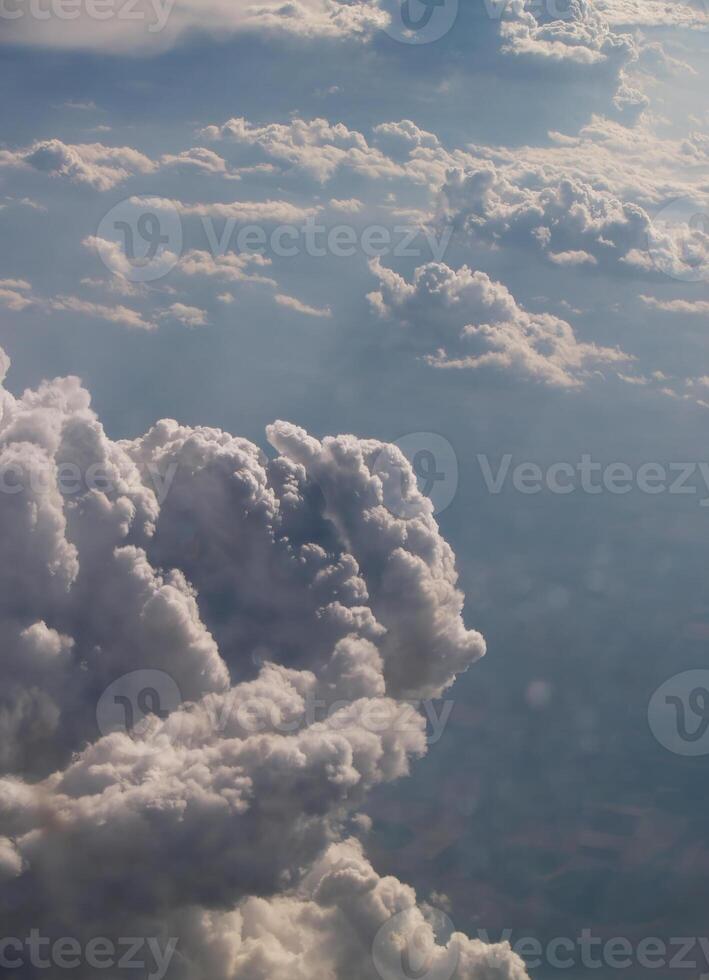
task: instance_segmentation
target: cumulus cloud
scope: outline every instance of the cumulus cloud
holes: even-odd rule
[[[587,264],[593,265],[597,265],[597,260],[587,252],[580,250],[575,251],[569,251],[556,253],[552,252],[548,253],[551,261],[555,264],[563,266],[575,266]]]
[[[359,812],[371,787],[406,775],[412,760],[426,752],[425,720],[406,699],[436,695],[485,650],[481,636],[464,625],[452,551],[439,534],[430,502],[419,493],[411,467],[396,447],[348,436],[318,440],[289,423],[277,422],[267,430],[275,456],[217,429],[184,427],[166,419],[137,440],[114,442],[107,437],[78,379],[64,377],[16,398],[0,386],[0,621],[4,686],[0,696],[0,906],[7,935],[25,936],[40,923],[45,936],[71,936],[83,945],[92,937],[152,936],[160,947],[178,943],[170,975],[181,980],[344,976],[378,977],[375,961],[396,965],[407,942],[424,943],[429,960],[451,964],[458,980],[524,980],[523,965],[506,944],[486,945],[458,933],[437,938],[429,909],[398,879],[378,876],[348,828],[367,826]],[[101,692],[129,672],[148,669],[173,681],[180,696],[177,704],[160,703],[135,726],[101,727]],[[406,520],[384,506],[388,481],[406,498]],[[0,350],[0,380],[10,366]],[[82,964],[75,975],[92,976]]]
[[[322,308],[314,307],[305,303],[294,297],[283,294],[277,294],[275,298],[277,303],[282,306],[291,309],[304,315],[319,318],[329,318],[333,315],[329,307]]]
[[[75,183],[87,185],[101,191],[109,190],[133,175],[152,173],[157,167],[147,156],[129,147],[107,147],[100,143],[69,145],[57,139],[38,141],[26,148],[14,151],[0,150],[0,167],[10,167],[31,168],[54,177],[62,177]]]
[[[187,276],[203,276],[225,281],[258,283],[276,288],[277,283],[272,279],[254,270],[270,267],[271,260],[257,252],[228,252],[222,255],[214,255],[208,251],[193,249],[180,258],[177,264],[177,270]]]
[[[1,40],[6,43],[32,44],[47,47],[109,51],[131,54],[140,54],[171,47],[186,36],[196,32],[219,38],[227,34],[249,33],[270,36],[292,36],[315,39],[368,38],[374,30],[385,26],[390,20],[376,0],[300,0],[285,4],[278,0],[256,0],[225,5],[214,0],[197,4],[189,0],[141,0],[129,6],[122,0],[113,0],[110,6],[111,16],[92,16],[90,5],[81,4],[77,17],[42,19],[25,16],[8,20]]]
[[[231,172],[223,158],[210,149],[203,147],[194,147],[175,154],[167,154],[162,156],[160,162],[163,167],[174,167],[179,169],[196,171],[205,174],[236,180],[242,179],[239,174]]]
[[[522,245],[537,244],[555,264],[584,264],[619,273],[629,269],[657,275],[656,256],[678,276],[700,263],[706,250],[706,237],[701,228],[671,227],[663,219],[663,205],[677,198],[696,199],[696,211],[701,213],[709,201],[709,187],[705,177],[709,146],[703,134],[695,133],[683,140],[659,139],[648,124],[632,130],[596,116],[575,138],[552,133],[552,146],[510,149],[471,146],[469,158],[452,160],[442,184],[441,217],[458,229],[478,239]]]
[[[381,316],[398,324],[405,339],[430,365],[439,368],[473,369],[492,368],[520,377],[561,388],[579,387],[592,372],[604,366],[626,362],[631,358],[622,351],[579,341],[569,323],[551,314],[535,314],[525,311],[502,283],[493,281],[484,273],[464,266],[456,271],[441,263],[430,263],[417,269],[410,283],[375,259],[369,264],[381,287],[369,296],[371,304]]]
[[[160,314],[161,318],[171,318],[188,327],[200,327],[207,325],[207,312],[199,308],[176,302]]]
[[[591,0],[572,0],[561,10],[550,4],[544,5],[535,4],[530,1],[521,3],[504,5],[501,33],[504,41],[503,50],[519,57],[523,56],[551,61],[569,61],[581,67],[611,61],[621,67],[628,61],[635,49],[632,36],[615,34],[599,9]]]
[[[309,121],[297,118],[286,124],[275,123],[264,126],[255,126],[242,117],[235,117],[220,125],[210,125],[203,130],[201,135],[210,140],[227,140],[237,144],[259,148],[268,158],[276,160],[309,174],[319,181],[324,183],[343,167],[355,173],[375,178],[402,176],[403,170],[382,151],[370,145],[364,135],[341,124],[332,124],[325,119],[317,118]]]
[[[680,0],[680,2],[668,4],[663,0],[596,0],[596,6],[611,25],[622,27],[679,27],[696,29],[706,27],[708,22],[708,11],[702,0]]]

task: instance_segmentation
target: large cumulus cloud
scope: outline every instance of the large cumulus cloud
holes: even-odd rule
[[[350,831],[367,825],[358,814],[372,786],[403,776],[426,749],[425,720],[407,701],[438,694],[485,649],[481,636],[465,628],[452,551],[440,536],[428,500],[420,495],[411,468],[396,448],[348,435],[319,441],[290,423],[275,423],[267,433],[276,456],[218,430],[160,422],[141,439],[117,443],[108,439],[77,378],[50,381],[16,398],[0,385],[0,621],[4,686],[0,702],[0,874],[4,880],[0,902],[6,934],[26,937],[33,927],[52,938],[144,936],[179,940],[172,975],[179,978],[376,977],[373,942],[392,963],[414,933],[431,961],[452,962],[458,978],[524,977],[523,965],[505,946],[489,947],[458,934],[438,940],[411,888],[375,873]],[[97,729],[96,708],[103,691],[124,674],[147,669],[172,677],[181,701],[131,728]],[[406,501],[406,519],[391,513],[384,501],[394,491]],[[0,351],[0,377],[10,367]]]

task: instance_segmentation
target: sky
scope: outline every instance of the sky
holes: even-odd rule
[[[525,977],[709,975],[705,772],[709,745],[709,615],[704,548],[709,500],[709,120],[706,0],[293,0],[0,0],[0,190],[0,662],[6,682],[0,695],[0,965],[14,977],[124,977],[120,944],[134,936],[141,977],[173,980],[521,980]]]

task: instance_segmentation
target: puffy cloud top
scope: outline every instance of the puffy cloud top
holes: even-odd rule
[[[373,785],[406,775],[411,760],[426,751],[424,718],[406,700],[437,694],[484,651],[483,639],[464,625],[452,550],[444,542],[408,463],[395,447],[350,436],[316,439],[290,423],[276,422],[267,432],[276,455],[269,457],[250,442],[217,430],[161,421],[139,440],[114,442],[107,437],[77,378],[49,381],[17,398],[0,387],[0,620],[3,676],[12,679],[0,696],[0,873],[5,883],[0,905],[9,934],[24,935],[39,922],[46,935],[180,937],[174,976],[231,978],[351,975],[376,977],[371,943],[393,915],[402,916],[397,935],[425,932],[432,957],[454,963],[459,978],[484,978],[493,967],[512,980],[524,977],[522,965],[506,946],[488,947],[457,934],[440,945],[409,887],[375,873],[356,840],[345,840],[346,830]],[[102,692],[134,671],[146,671],[173,684],[180,697],[132,725],[104,728]],[[405,520],[385,508],[386,481],[395,481],[407,504]],[[379,956],[396,955],[386,928]],[[0,373],[10,362],[0,350]]]

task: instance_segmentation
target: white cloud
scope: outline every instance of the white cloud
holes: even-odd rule
[[[640,295],[640,299],[646,306],[660,311],[688,315],[709,315],[709,301],[676,299],[672,300],[663,301],[651,296],[644,295]]]
[[[160,318],[170,318],[175,320],[188,327],[201,327],[207,324],[207,315],[204,310],[178,302],[173,304],[166,310],[160,314]]]
[[[550,252],[548,253],[550,260],[555,264],[563,266],[575,266],[587,264],[594,265],[598,264],[596,258],[592,255],[582,250],[572,250],[558,253]]]
[[[196,3],[191,0],[138,0],[128,5],[122,0],[115,0],[109,7],[111,16],[91,16],[90,4],[82,3],[78,8],[78,16],[43,19],[29,17],[27,10],[21,18],[5,19],[2,42],[14,44],[31,44],[47,47],[96,50],[133,55],[168,49],[190,33],[200,32],[216,38],[239,33],[249,33],[269,36],[294,36],[317,39],[365,38],[388,23],[388,17],[373,0],[298,0],[285,4],[278,0],[256,0],[226,4],[213,0]]]
[[[234,282],[251,282],[276,287],[276,281],[254,270],[266,268],[271,265],[271,260],[257,252],[228,252],[223,255],[214,255],[204,250],[189,250],[177,263],[177,271],[189,276],[201,276]]]
[[[619,27],[659,27],[668,26],[692,28],[707,28],[708,12],[703,0],[681,0],[675,3],[668,3],[664,0],[595,0],[596,6],[610,24]]]
[[[329,207],[334,210],[346,213],[356,213],[360,211],[364,208],[363,202],[355,198],[350,199],[331,199],[329,202]]]
[[[417,269],[410,283],[391,270],[382,266],[378,259],[369,263],[380,284],[380,289],[368,297],[379,314],[398,323],[403,338],[431,365],[438,368],[474,369],[491,368],[522,378],[561,388],[579,387],[592,372],[604,366],[627,362],[630,358],[621,351],[579,341],[568,322],[550,314],[533,314],[522,309],[504,285],[493,281],[484,273],[463,267],[456,272],[443,263],[430,263]]]
[[[75,183],[88,185],[100,191],[109,190],[135,174],[150,174],[157,168],[147,156],[129,147],[108,147],[99,143],[70,145],[56,139],[35,142],[27,148],[14,151],[0,150],[0,167],[29,167],[54,177],[63,177]]]
[[[305,315],[318,318],[329,318],[333,315],[330,307],[320,308],[314,307],[304,303],[295,297],[283,294],[277,294],[275,297],[277,303],[280,305]]]
[[[575,138],[552,133],[552,146],[508,149],[471,146],[468,158],[448,156],[451,164],[443,179],[441,217],[475,238],[522,245],[535,241],[552,257],[584,252],[594,260],[584,262],[618,272],[632,268],[657,275],[658,269],[649,249],[680,277],[690,266],[695,269],[706,238],[698,230],[656,227],[654,215],[672,198],[696,199],[697,212],[709,205],[709,190],[705,179],[709,142],[698,132],[683,140],[660,139],[648,122],[631,130],[607,119],[595,118]],[[435,154],[426,159],[433,178]],[[439,163],[447,157],[438,154]]]
[[[59,296],[47,301],[47,309],[56,312],[66,312],[95,317],[135,329],[150,331],[157,328],[154,322],[144,319],[142,313],[119,304],[109,306],[70,296]]]
[[[202,147],[194,147],[175,154],[167,154],[162,156],[160,162],[163,167],[173,167],[194,170],[206,174],[223,177],[234,180],[241,180],[240,174],[231,172],[223,158],[210,149]]]
[[[82,943],[95,936],[177,936],[182,980],[340,976],[352,969],[373,980],[372,943],[385,960],[396,953],[392,931],[379,931],[396,914],[397,936],[425,938],[433,958],[454,958],[460,980],[484,980],[491,970],[506,980],[524,980],[523,964],[505,945],[488,946],[457,933],[440,945],[412,889],[393,878],[380,878],[345,829],[375,785],[407,775],[411,761],[425,752],[424,719],[401,699],[437,694],[485,650],[482,638],[463,624],[453,554],[438,532],[430,502],[419,493],[411,467],[396,448],[349,436],[316,440],[291,424],[276,422],[267,432],[277,456],[269,459],[253,444],[218,430],[161,421],[142,438],[116,443],[108,439],[77,378],[57,379],[15,398],[0,386],[0,472],[21,490],[6,494],[0,514],[0,664],[7,681],[0,695],[0,872],[4,879],[0,908],[7,934],[26,936],[38,921],[49,935],[59,928]],[[102,737],[96,728],[96,696],[117,677],[147,666],[171,675],[185,700],[162,718],[151,716],[129,734],[118,730]],[[384,507],[385,453],[408,504],[406,521]],[[66,490],[66,466],[101,470],[102,484]],[[328,706],[321,719],[310,717],[310,702]],[[0,350],[0,376],[10,363]]]
[[[370,145],[362,133],[350,129],[343,124],[332,124],[325,119],[317,118],[309,121],[297,118],[286,124],[275,123],[264,126],[254,126],[242,117],[234,117],[220,126],[210,125],[202,131],[201,136],[213,140],[226,140],[239,144],[257,147],[268,157],[288,164],[309,174],[322,183],[327,182],[340,168],[346,168],[355,173],[379,179],[403,175],[402,168],[378,149]]]
[[[176,210],[183,216],[214,217],[244,223],[271,223],[288,224],[304,221],[318,212],[318,208],[299,206],[283,200],[217,202],[213,203],[184,203],[180,201],[157,197],[134,197],[129,200],[133,205],[154,210]]]

